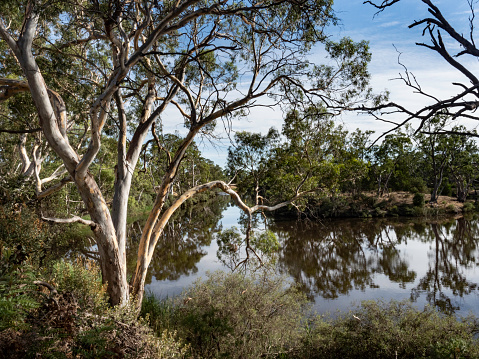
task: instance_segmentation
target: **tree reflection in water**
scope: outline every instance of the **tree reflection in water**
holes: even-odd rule
[[[477,289],[477,283],[468,280],[465,275],[463,269],[474,267],[476,264],[478,229],[477,221],[468,221],[463,218],[460,218],[452,222],[443,224],[435,223],[431,223],[428,229],[424,233],[422,240],[433,243],[434,245],[429,254],[429,268],[425,276],[421,278],[416,288],[412,289],[411,298],[415,301],[421,293],[425,291],[428,302],[436,306],[444,313],[453,313],[461,308],[457,305],[454,305],[452,298],[445,294],[444,289],[449,289],[453,296],[460,297],[470,294]]]
[[[411,293],[411,300],[417,300],[422,295],[426,296],[427,301],[445,313],[452,313],[460,309],[451,296],[460,298],[471,293],[477,289],[477,283],[467,279],[464,273],[466,269],[476,266],[477,249],[478,221],[459,218],[440,222],[434,221],[373,219],[369,220],[344,220],[312,224],[281,222],[270,227],[279,237],[283,247],[279,257],[278,267],[282,272],[292,276],[304,291],[312,298],[317,295],[330,300],[349,293],[353,290],[364,290],[378,287],[375,281],[378,274],[384,275],[392,282],[398,283],[400,288],[406,290],[408,283]],[[414,263],[409,263],[406,247],[408,241],[418,241],[430,244],[428,269],[425,275],[416,280],[417,274]]]
[[[453,313],[465,306],[471,308],[478,307],[476,293],[479,277],[473,270],[479,265],[478,250],[479,220],[459,218],[442,220],[398,219],[338,220],[319,223],[291,222],[272,223],[267,226],[278,238],[282,249],[274,256],[279,271],[293,278],[307,295],[318,302],[347,296],[375,299],[382,295],[392,298],[408,298],[423,303],[427,302],[446,313]],[[217,249],[228,248],[225,243],[209,245],[221,229],[222,212],[228,207],[228,199],[220,196],[219,199],[186,206],[171,222],[155,251],[147,282],[166,280],[179,280],[177,285],[182,285],[181,277],[196,275],[198,263],[208,253],[208,258],[215,258],[218,253],[224,264],[228,262],[228,258],[223,258],[227,251],[216,253]],[[128,246],[137,246],[141,219],[130,224]],[[205,259],[201,263],[202,268],[217,268],[218,264]],[[134,268],[136,258],[128,258],[129,268]],[[241,248],[237,249],[233,243],[232,255],[239,255]],[[241,228],[241,219],[235,223],[226,225],[226,229],[233,225]],[[265,229],[265,223],[258,222],[259,230]]]
[[[318,294],[325,298],[336,298],[340,295],[346,295],[353,289],[364,290],[368,287],[376,287],[373,278],[376,273],[385,273],[391,281],[398,282],[402,284],[414,281],[416,274],[408,269],[408,264],[396,247],[398,240],[394,232],[394,227],[382,220],[373,221],[343,220],[306,226],[301,223],[277,223],[272,229],[280,238],[283,248],[278,262],[280,270],[291,275],[310,297]]]
[[[177,280],[182,276],[186,276],[197,272],[197,264],[203,256],[207,254],[206,246],[210,245],[215,233],[221,230],[220,220],[223,212],[228,205],[228,198],[219,196],[199,203],[188,202],[172,217],[159,240],[147,275],[146,284],[151,283],[153,275],[158,281],[165,280]],[[146,217],[133,221],[128,227],[128,246],[137,248],[141,234],[142,223],[146,222]],[[129,274],[133,272],[136,264],[136,256],[127,258]],[[128,250],[127,253],[136,253],[136,250]]]

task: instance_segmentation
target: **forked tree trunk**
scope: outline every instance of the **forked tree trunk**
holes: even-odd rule
[[[76,179],[75,182],[83,200],[87,205],[91,218],[97,225],[92,228],[98,247],[99,254],[102,259],[100,263],[103,281],[107,283],[107,291],[112,305],[121,305],[126,303],[129,298],[129,290],[126,272],[126,265],[123,261],[119,251],[116,233],[109,210],[97,185],[92,176],[88,175],[85,179]]]
[[[47,88],[44,79],[32,53],[32,44],[39,16],[28,7],[23,32],[17,42],[6,32],[4,28],[0,26],[0,34],[12,50],[21,66],[28,83],[28,87],[37,111],[43,133],[52,149],[59,155],[78,189],[94,223],[93,229],[101,258],[101,268],[103,279],[107,283],[107,292],[113,305],[126,303],[129,297],[128,284],[126,278],[126,267],[122,263],[119,253],[117,240],[112,220],[109,211],[98,186],[90,173],[79,169],[80,160],[76,152],[70,145],[67,138],[65,128],[66,111],[65,106],[60,96]]]
[[[432,203],[436,203],[438,199],[438,195],[439,189],[442,183],[443,175],[443,173],[441,169],[439,176],[435,176],[434,181],[433,190],[432,190],[430,202]]]

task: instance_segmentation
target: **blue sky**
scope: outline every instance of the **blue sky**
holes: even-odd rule
[[[430,43],[427,36],[421,37],[422,28],[411,29],[407,28],[414,20],[418,20],[427,15],[427,7],[419,0],[403,0],[392,7],[374,16],[376,9],[370,5],[363,4],[363,0],[335,0],[335,9],[341,21],[340,25],[331,29],[330,34],[335,38],[347,36],[356,41],[367,40],[370,44],[372,59],[369,69],[372,76],[371,83],[375,92],[390,90],[390,99],[412,109],[418,108],[427,104],[427,99],[414,93],[399,80],[395,80],[404,69],[398,64],[398,51],[401,52],[401,61],[416,77],[422,88],[440,98],[444,98],[457,92],[457,86],[453,86],[452,82],[465,81],[464,76],[450,66],[438,55],[432,51],[415,45],[416,42]],[[270,109],[260,108],[252,111],[249,120],[235,121],[232,129],[266,133],[271,126],[281,129],[283,115],[279,109]],[[460,32],[468,33],[468,19],[470,12],[467,0],[443,0],[434,2],[441,10],[451,24]],[[342,115],[338,120],[343,122],[349,130],[353,130],[357,128],[374,130],[378,135],[391,128],[391,125],[373,119],[367,116],[350,113]],[[214,149],[209,142],[202,142],[198,139],[200,148],[205,156],[224,166],[229,143],[226,139],[220,142]],[[311,56],[313,60],[317,57],[319,62],[324,61],[322,53],[319,48],[313,50]],[[465,63],[472,70],[478,66],[477,59],[464,58]],[[451,50],[458,50],[459,46],[445,39],[446,43],[450,45]],[[389,119],[401,120],[400,115]],[[470,122],[469,127],[477,125]]]

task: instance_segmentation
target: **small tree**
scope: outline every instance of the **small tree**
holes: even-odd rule
[[[446,169],[447,169],[454,146],[453,139],[449,137],[443,136],[438,133],[440,131],[446,126],[447,119],[443,117],[435,117],[427,122],[425,125],[426,132],[417,133],[415,137],[419,149],[425,157],[425,163],[429,168],[431,183],[432,183],[431,202],[436,202],[439,195],[439,190],[442,184]]]
[[[387,192],[389,183],[396,170],[398,163],[412,151],[412,143],[409,137],[405,134],[399,131],[398,133],[386,135],[383,141],[380,145],[373,147],[372,156],[372,168],[371,172],[375,174],[377,185],[377,195],[381,197]]]

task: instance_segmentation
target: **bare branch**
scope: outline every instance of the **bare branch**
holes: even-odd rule
[[[77,216],[73,216],[72,218],[65,219],[55,218],[51,218],[43,217],[42,215],[41,219],[48,222],[57,223],[64,223],[62,224],[69,223],[79,223],[90,226],[93,230],[98,226],[96,223],[90,220],[86,220],[82,218]]]

